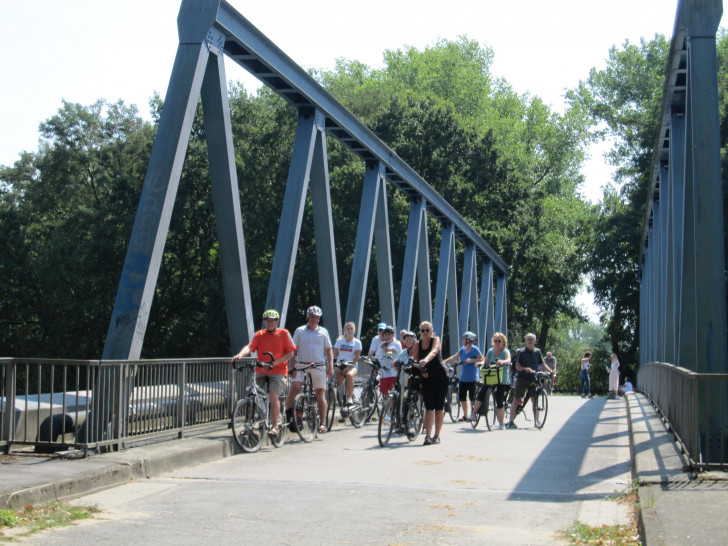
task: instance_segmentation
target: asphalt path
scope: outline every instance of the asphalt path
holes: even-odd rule
[[[395,436],[387,448],[378,447],[376,426],[371,424],[359,429],[342,423],[309,445],[294,440],[279,449],[267,445],[258,453],[241,455],[172,472],[161,477],[124,485],[82,498],[78,502],[97,505],[103,511],[94,519],[73,527],[50,530],[33,536],[27,543],[74,544],[106,541],[117,544],[227,543],[266,544],[473,544],[477,543],[522,544],[564,543],[560,533],[578,519],[592,524],[615,523],[609,509],[618,503],[609,497],[626,488],[630,479],[629,438],[625,403],[621,400],[591,399],[553,395],[545,428],[539,431],[519,415],[519,430],[489,431],[483,425],[476,431],[469,424],[445,422],[440,445],[422,446],[423,436],[411,443],[402,436]]]

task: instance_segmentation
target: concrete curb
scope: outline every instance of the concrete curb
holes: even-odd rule
[[[237,453],[235,444],[229,432],[216,431],[201,438],[188,438],[131,449],[124,451],[97,455],[85,460],[68,461],[68,476],[60,478],[46,477],[39,476],[37,484],[20,490],[14,489],[12,485],[0,488],[0,509],[20,508],[30,504],[40,504],[55,501],[68,500],[127,483],[134,480],[149,478],[181,468],[219,460]],[[95,468],[89,468],[89,462],[96,463]]]

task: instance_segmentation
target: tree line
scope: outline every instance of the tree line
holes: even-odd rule
[[[611,49],[606,71],[593,70],[577,89],[569,91],[565,113],[557,113],[537,97],[517,93],[506,80],[491,74],[493,50],[465,37],[453,41],[441,40],[422,50],[410,48],[384,52],[383,68],[374,69],[354,60],[340,60],[332,71],[312,71],[314,77],[444,196],[510,266],[508,281],[509,330],[513,341],[533,330],[544,348],[565,341],[574,324],[586,321],[573,301],[587,275],[603,309],[610,343],[624,361],[637,362],[636,263],[641,228],[640,191],[644,196],[649,168],[648,149],[656,131],[662,73],[666,64],[667,40],[657,35],[653,41]],[[100,100],[88,106],[63,102],[57,113],[40,125],[39,150],[21,153],[15,164],[0,169],[0,355],[96,359],[101,352],[161,108],[160,96],[150,99],[153,121],[145,121],[134,106]],[[230,355],[202,116],[198,106],[182,174],[142,353],[144,358]],[[265,87],[251,94],[239,84],[230,83],[229,97],[254,317],[261,316],[265,302],[297,118],[295,109]],[[346,301],[364,174],[364,164],[333,138],[327,141],[337,259],[342,305]],[[604,123],[619,142],[609,159],[617,165],[619,189],[607,189],[602,203],[593,206],[580,195],[586,144],[602,136]],[[311,206],[306,207],[288,311],[290,328],[303,318],[303,310],[319,300]],[[406,230],[409,205],[406,197],[388,186],[393,271],[402,271]],[[361,336],[367,339],[379,321],[375,269],[371,270]],[[429,221],[432,271],[436,271],[439,224]]]

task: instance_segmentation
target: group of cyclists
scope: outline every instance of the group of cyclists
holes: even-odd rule
[[[515,429],[514,417],[527,391],[535,383],[536,373],[542,369],[555,375],[555,359],[545,359],[536,345],[536,335],[528,333],[525,338],[525,346],[512,357],[505,334],[496,331],[492,338],[492,345],[484,355],[476,344],[476,334],[468,331],[462,335],[463,346],[446,360],[441,357],[441,343],[430,322],[424,321],[419,326],[419,339],[414,331],[402,330],[397,341],[394,327],[385,323],[378,324],[378,333],[372,340],[368,354],[379,362],[379,390],[385,397],[395,385],[398,366],[412,362],[419,367],[423,378],[422,389],[425,411],[424,419],[425,445],[439,444],[450,380],[449,364],[460,364],[459,398],[463,411],[460,421],[468,422],[476,420],[489,389],[484,383],[478,390],[480,368],[497,370],[507,366],[517,371],[509,419],[505,420],[505,398],[509,385],[499,384],[489,386],[494,395],[499,429]],[[280,316],[276,310],[266,310],[263,315],[264,328],[256,332],[252,340],[233,357],[233,362],[255,353],[272,355],[271,361],[256,369],[256,384],[270,394],[270,409],[273,426],[268,432],[269,436],[277,437],[280,412],[279,397],[286,389],[286,377],[290,376],[290,384],[285,403],[286,422],[295,427],[293,405],[306,373],[310,375],[319,416],[325,416],[327,411],[325,392],[328,378],[335,377],[337,385],[346,384],[346,405],[353,405],[354,385],[363,344],[356,337],[356,325],[351,322],[345,323],[343,335],[332,344],[328,331],[319,324],[323,313],[318,306],[310,306],[306,312],[306,323],[295,330],[292,337],[287,329],[278,328]],[[328,429],[322,422],[317,433],[322,434]],[[473,407],[469,414],[468,400]]]

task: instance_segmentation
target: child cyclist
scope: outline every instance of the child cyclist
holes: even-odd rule
[[[338,386],[346,379],[346,404],[351,406],[354,387],[354,379],[358,372],[358,363],[362,349],[362,345],[360,340],[354,337],[357,328],[353,322],[347,322],[344,326],[344,335],[337,339],[333,347],[334,355],[334,359],[338,359],[347,363],[343,366],[340,364],[335,367],[336,381]]]

